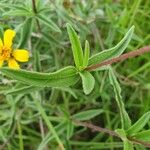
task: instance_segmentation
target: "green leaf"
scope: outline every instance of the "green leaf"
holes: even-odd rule
[[[76,94],[72,89],[73,88],[67,87],[58,87],[54,88],[57,89],[67,92],[71,95],[76,99],[78,98]]]
[[[116,19],[115,20],[114,14],[111,8],[107,3],[106,5],[106,12],[107,16],[111,23],[115,23]]]
[[[4,90],[4,94],[7,94],[5,95],[9,94],[13,95],[24,94],[30,93],[34,91],[40,90],[42,88],[40,87],[29,86],[25,85],[25,86],[18,88],[11,89],[6,91],[6,93]]]
[[[33,66],[35,71],[36,71],[40,72],[41,70],[40,56],[39,51],[35,51],[33,52],[34,54],[34,58],[33,56],[34,60],[34,65]]]
[[[134,150],[133,143],[127,139],[123,141],[124,146],[124,150]]]
[[[81,77],[82,81],[83,89],[85,94],[89,94],[93,89],[95,84],[95,80],[91,73],[87,71],[84,71],[79,73]]]
[[[69,66],[52,73],[42,73],[30,71],[21,70],[17,70],[8,68],[0,68],[0,71],[7,76],[14,79],[26,84],[34,86],[43,87],[61,87],[74,85],[79,79],[79,76],[75,67],[71,66]]]
[[[143,129],[143,128],[150,119],[150,111],[146,113],[135,123],[127,130],[128,135],[131,135],[138,132],[139,131]]]
[[[8,6],[3,5],[5,6],[1,6],[4,4],[0,4],[0,6],[4,8],[5,7],[9,7],[10,8],[9,12],[8,10],[3,13],[2,16],[6,17],[4,16],[6,16],[10,17],[8,16],[32,16],[32,11],[29,10],[31,9],[29,9],[24,5],[25,6],[21,5],[23,6],[15,5],[16,4],[11,5],[5,4]]]
[[[28,11],[23,9],[24,10],[11,10],[4,13],[3,14],[2,16],[31,16],[32,14],[32,13]]]
[[[102,63],[100,62],[104,61],[108,59],[112,59],[110,58],[116,57],[122,54],[127,47],[132,37],[133,32],[134,30],[134,26],[132,26],[121,41],[114,47],[110,49],[106,50],[103,51],[93,56],[89,59],[89,65],[97,64],[98,63]]]
[[[32,28],[33,18],[27,18],[24,22],[21,32],[21,37],[18,47],[23,48],[27,42],[31,34],[32,30]]]
[[[93,118],[98,115],[104,112],[102,109],[94,109],[92,110],[84,111],[76,114],[72,116],[73,119],[82,121],[91,119],[92,118]]]
[[[74,134],[73,130],[74,132],[74,125],[73,124],[69,119],[66,124],[67,128],[67,134],[66,135],[67,139],[72,138],[70,137]]]
[[[125,130],[123,129],[116,129],[115,131],[120,137],[123,141],[127,139]]]
[[[123,145],[124,149],[125,150],[134,150],[132,142],[128,140],[127,135],[126,137],[126,133],[124,129],[116,129],[115,132],[119,135],[123,142],[124,146]]]
[[[67,24],[67,31],[69,35],[70,40],[72,48],[74,60],[75,62],[75,64],[78,70],[79,68],[79,71],[82,66],[83,68],[83,53],[81,45],[79,38],[77,34],[70,24]]]
[[[53,44],[58,46],[58,47],[62,46],[60,44],[60,41],[56,39],[57,38],[52,35],[50,34],[52,33],[41,32],[41,33],[43,40],[44,40],[50,44],[52,45]]]
[[[124,129],[128,129],[131,125],[131,121],[129,117],[127,112],[126,112],[124,104],[122,100],[121,91],[121,90],[120,86],[114,74],[112,69],[110,67],[109,72],[109,76],[110,82],[112,85],[114,89],[116,99],[117,105],[118,105],[121,118],[122,128]]]
[[[86,40],[85,45],[84,55],[83,62],[83,67],[87,67],[89,58],[90,51],[89,42],[87,41]]]
[[[60,28],[50,19],[46,18],[44,15],[39,14],[38,13],[37,18],[42,22],[48,27],[54,31],[59,32],[61,32]]]
[[[133,135],[133,138],[147,142],[147,141],[150,142],[150,130],[146,130],[146,131],[139,132]]]

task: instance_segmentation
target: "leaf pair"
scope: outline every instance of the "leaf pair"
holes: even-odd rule
[[[143,128],[150,120],[150,111],[146,113],[141,117],[141,118],[130,127],[127,131],[128,136],[130,136],[136,139],[143,140],[141,141],[146,141],[150,142],[150,130],[147,130],[139,132],[139,131],[143,129]]]
[[[67,24],[67,29],[69,36],[72,48],[72,49],[74,60],[76,67],[79,71],[84,69],[88,64],[89,54],[90,53],[89,44],[87,40],[85,43],[85,50],[83,55],[83,52],[80,40],[77,34],[73,28],[70,24]]]
[[[70,24],[67,24],[67,29],[69,36],[72,48],[73,55],[75,64],[77,69],[79,70],[82,81],[84,93],[87,94],[88,94],[93,90],[95,82],[95,80],[91,73],[87,71],[85,71],[84,68],[85,68],[89,65],[93,65],[97,63],[99,63],[108,59],[110,59],[117,56],[121,55],[128,45],[130,41],[134,30],[134,26],[132,26],[121,41],[114,47],[108,50],[105,50],[89,58],[89,44],[86,40],[85,45],[85,50],[83,55],[83,52],[80,40],[77,34]],[[83,69],[84,71],[82,71]]]
[[[139,132],[139,131],[143,129],[143,128],[150,119],[150,111],[146,113],[140,118],[140,119],[126,130],[122,129],[118,129],[114,131],[119,135],[123,142],[124,146],[124,150],[134,150],[133,145],[133,143],[129,140],[133,139],[132,140],[134,139],[142,142],[146,142],[149,143],[150,141],[150,130],[147,130]]]
[[[67,29],[69,36],[72,48],[72,49],[74,60],[76,67],[79,71],[80,76],[81,76],[83,88],[85,94],[89,94],[93,89],[94,88],[95,80],[91,73],[87,71],[83,70],[86,66],[87,68],[88,63],[90,50],[88,41],[85,42],[85,46],[84,55],[83,52],[80,40],[77,34],[70,24],[67,24]]]

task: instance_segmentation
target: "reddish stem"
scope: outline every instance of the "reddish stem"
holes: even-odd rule
[[[90,70],[88,71],[94,70],[98,68],[106,65],[110,65],[116,62],[125,60],[126,59],[135,57],[141,55],[145,53],[150,52],[150,45],[148,46],[146,46],[135,51],[129,52],[121,55],[121,56],[110,59],[109,59],[98,64],[92,65],[87,67],[86,70]]]
[[[94,125],[86,122],[83,122],[75,120],[73,122],[78,125],[86,127],[92,129],[94,131],[96,131],[106,133],[112,136],[114,136],[120,138],[121,138],[117,133],[111,130],[97,126]],[[136,144],[140,144],[145,146],[146,147],[150,147],[150,142],[147,142],[132,138],[133,137],[128,137],[129,140]]]

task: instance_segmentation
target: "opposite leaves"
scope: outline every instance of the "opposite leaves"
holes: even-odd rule
[[[135,123],[127,130],[128,135],[131,135],[138,132],[139,131],[143,129],[143,128],[150,119],[150,111],[146,113]]]

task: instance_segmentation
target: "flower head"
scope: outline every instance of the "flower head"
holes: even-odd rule
[[[0,66],[1,68],[5,60],[6,61],[7,61],[9,67],[15,69],[19,69],[20,67],[18,63],[19,62],[27,62],[29,58],[29,52],[27,50],[23,49],[17,49],[13,50],[12,48],[12,44],[13,38],[14,38],[16,33],[15,32],[14,30],[8,29],[4,32],[4,35],[3,42],[0,38]]]

